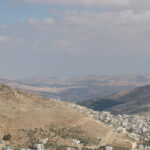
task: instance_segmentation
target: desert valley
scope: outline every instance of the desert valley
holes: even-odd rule
[[[97,150],[101,149],[112,150],[110,149],[119,150],[128,150],[132,149],[136,150],[146,150],[150,148],[150,116],[149,118],[150,111],[149,107],[150,103],[149,97],[150,90],[149,85],[141,86],[137,88],[131,89],[107,96],[103,96],[100,98],[94,98],[90,100],[75,101],[73,102],[63,101],[59,98],[46,98],[37,94],[32,94],[36,92],[31,91],[32,93],[23,91],[20,86],[16,87],[17,89],[11,88],[4,84],[0,84],[0,135],[1,143],[0,145],[1,149],[31,149],[44,150],[42,149],[51,150]],[[8,85],[17,86],[18,84],[13,81],[13,83],[5,79]],[[26,85],[21,84],[23,89]],[[35,89],[41,88],[36,85]],[[29,86],[31,83],[27,82]]]
[[[150,0],[0,0],[0,150],[150,150],[150,70],[149,68],[150,60]]]

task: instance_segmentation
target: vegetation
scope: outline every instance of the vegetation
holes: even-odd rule
[[[143,145],[146,146],[150,146],[150,141],[147,141],[143,142]]]
[[[106,109],[110,108],[117,105],[123,104],[123,102],[116,101],[112,99],[96,99],[96,101],[89,101],[85,102],[87,101],[83,102],[82,102],[78,104],[84,105],[97,111],[102,111]]]
[[[65,145],[61,145],[59,141],[62,141],[62,143],[66,143],[66,141],[70,140],[70,145],[74,144],[72,140],[75,139],[80,140],[80,141],[84,146],[89,145],[94,145],[98,144],[99,140],[96,138],[92,138],[88,136],[86,132],[82,131],[84,130],[79,127],[65,128],[55,128],[52,124],[50,127],[45,129],[41,128],[38,129],[38,128],[27,130],[19,130],[19,132],[23,132],[28,138],[28,139],[27,143],[29,148],[33,148],[34,144],[41,144],[43,139],[48,138],[47,144],[46,142],[44,145],[44,146],[46,149],[51,148],[58,150],[61,149],[61,150],[65,149],[66,146]]]
[[[64,139],[76,139],[80,140],[81,143],[85,145],[93,145],[98,144],[99,140],[95,138],[91,138],[79,127],[71,127],[73,128],[69,128],[65,129],[67,128],[58,129],[54,129],[51,131],[55,132],[56,135],[59,136]]]
[[[11,137],[11,135],[9,134],[5,135],[3,137],[4,142],[5,141],[9,141]]]

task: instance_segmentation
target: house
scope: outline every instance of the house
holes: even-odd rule
[[[9,146],[5,146],[5,147],[1,149],[3,150],[13,150],[13,148]]]
[[[140,140],[139,139],[139,135],[135,133],[131,133],[129,136],[130,138],[136,141]]]
[[[42,140],[42,143],[45,144],[48,142],[48,138],[46,138]]]
[[[74,148],[68,147],[67,150],[77,150]]]
[[[71,140],[75,143],[73,144],[80,144],[80,140],[75,139]]]
[[[44,150],[43,144],[35,144],[34,147],[36,150]]]
[[[126,133],[126,129],[122,127],[118,127],[116,130],[117,133]]]
[[[106,150],[113,150],[113,147],[111,146],[106,146]]]
[[[1,141],[0,142],[0,150],[4,148],[3,147],[5,146],[5,141],[3,140]]]

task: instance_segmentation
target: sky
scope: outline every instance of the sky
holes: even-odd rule
[[[92,74],[99,75],[129,74],[142,73],[150,73],[149,65],[150,63],[150,0],[0,0],[0,77],[7,78],[14,78],[41,77],[71,77],[88,75]]]

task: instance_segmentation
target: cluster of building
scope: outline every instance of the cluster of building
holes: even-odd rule
[[[99,120],[105,123],[110,124],[114,127],[116,132],[125,132],[127,131],[131,133],[130,136],[132,138],[137,141],[138,139],[139,141],[139,135],[140,135],[148,139],[150,139],[150,116],[136,115],[125,115],[127,114],[119,115],[113,115],[109,112],[92,112],[94,118]]]
[[[109,112],[105,111],[99,112],[101,111],[95,111],[91,109],[88,109],[79,105],[74,104],[72,103],[68,103],[69,106],[79,111],[79,112],[87,114],[90,117],[100,121],[113,127],[115,132],[120,133],[125,133],[134,141],[138,143],[138,142],[140,139],[140,137],[144,137],[147,141],[150,141],[150,116],[140,115],[130,115],[124,114],[114,115]],[[48,142],[48,138],[47,138],[43,140],[42,144],[36,144],[34,145],[33,149],[28,148],[27,150],[40,150],[44,150],[44,146],[42,146]],[[13,148],[7,145],[5,141],[3,140],[1,141],[0,142],[0,150],[13,150]],[[150,150],[150,143],[147,145],[143,144],[139,144],[138,146],[138,150]],[[76,139],[74,139],[71,141],[75,144],[80,144],[80,141]],[[110,146],[105,146],[106,150],[112,150],[114,149]],[[54,99],[57,101],[61,102],[61,100],[59,99]],[[68,147],[68,150],[73,149]],[[22,150],[26,150],[27,149],[20,149]]]
[[[2,140],[1,142],[0,140],[0,150],[13,150],[13,148],[7,145],[6,141]]]
[[[33,148],[29,148],[27,149],[23,148],[19,148],[17,149],[24,150],[45,150],[44,147],[44,145],[42,144],[34,144]],[[14,148],[10,146],[7,144],[6,145],[6,141],[2,140],[1,142],[0,140],[0,150],[14,150]],[[46,143],[47,140],[48,139],[44,139]]]
[[[114,127],[115,131],[120,133],[127,132],[135,133],[135,134],[132,134],[131,137],[135,137],[135,139],[136,140],[138,140],[139,135],[140,135],[149,139],[150,139],[150,116],[140,115],[130,115],[124,114],[120,115],[114,115],[109,112],[103,111],[102,112],[84,108],[84,107],[76,105],[77,104],[68,104],[73,107],[79,111],[85,113],[90,117],[92,117],[97,120],[99,120],[104,123],[108,124]],[[136,138],[135,136],[137,134]]]
[[[109,125],[113,127],[115,132],[120,133],[124,133],[128,134],[129,137],[134,141],[138,143],[138,142],[140,139],[140,137],[143,137],[145,140],[150,141],[150,116],[142,115],[130,115],[124,114],[120,115],[114,115],[109,112],[105,111],[99,112],[101,111],[95,111],[91,109],[88,109],[84,107],[74,104],[70,104],[68,105],[81,112],[87,114],[88,116],[100,121]],[[150,150],[150,142],[149,145],[146,145],[140,144],[138,148],[140,150]]]

